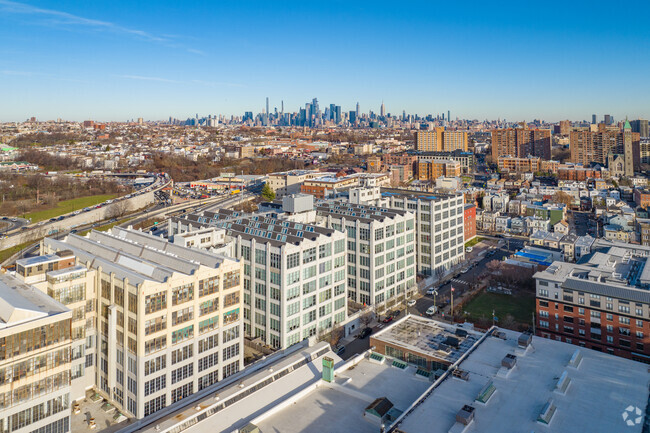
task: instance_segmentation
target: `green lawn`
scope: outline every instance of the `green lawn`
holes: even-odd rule
[[[474,246],[483,240],[483,238],[477,237],[476,237],[465,243],[465,247],[472,247]]]
[[[467,311],[470,318],[475,319],[485,318],[491,321],[493,309],[497,318],[502,321],[508,314],[513,316],[516,322],[530,324],[532,320],[532,314],[535,309],[535,300],[534,296],[521,294],[508,295],[485,292],[483,292],[463,307],[463,311]]]
[[[34,243],[35,242],[27,242],[22,244],[16,245],[7,249],[0,251],[0,263],[4,262],[6,260],[14,254]]]
[[[32,223],[52,218],[81,209],[101,203],[107,200],[115,198],[116,194],[105,194],[103,195],[98,195],[78,198],[59,202],[55,208],[27,213],[24,218],[31,219]]]

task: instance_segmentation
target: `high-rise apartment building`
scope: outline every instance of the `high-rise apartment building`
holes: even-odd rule
[[[395,189],[385,189],[382,204],[390,208],[410,211],[415,213],[416,219],[417,253],[417,269],[418,273],[430,275],[443,273],[465,259],[464,238],[464,200],[462,194],[446,194],[417,192]]]
[[[416,278],[416,263],[415,214],[410,211],[380,208],[373,206],[356,205],[342,202],[318,202],[316,209],[318,221],[329,228],[346,233],[347,239],[347,282],[348,298],[359,304],[390,308],[417,289]]]
[[[70,395],[72,343],[71,331],[72,311],[45,294],[16,279],[3,274],[0,278],[0,432],[66,433],[70,431],[71,399]]]
[[[578,264],[562,262],[555,262],[545,270],[535,274],[536,286],[537,333],[541,336],[551,338],[650,364],[650,298],[648,294],[650,287],[650,267],[647,261],[650,254],[650,247],[598,240],[592,247],[593,255],[587,260]]]
[[[428,152],[435,151],[445,151],[449,152],[457,150],[467,151],[468,147],[468,137],[466,131],[453,131],[447,130],[443,127],[435,127],[431,130],[427,131],[417,131],[415,134],[415,138],[416,150]]]
[[[586,131],[571,131],[570,136],[570,140],[571,162],[586,165],[592,163],[607,164],[609,154],[631,155],[629,169],[633,172],[638,170],[640,162],[640,137],[638,133],[632,132],[627,123],[625,128],[622,132],[618,130],[601,128],[598,132]]]
[[[604,117],[604,124],[607,125],[612,125],[614,122],[613,116],[609,115],[610,114],[605,114]]]
[[[218,212],[204,212],[171,219],[169,223],[169,235],[172,236],[211,226],[225,229],[227,241],[232,243],[231,254],[243,263],[243,309],[245,334],[259,339],[274,348],[284,348],[328,330],[338,323],[342,323],[347,316],[346,289],[346,235],[340,231],[261,214],[251,216],[220,208]],[[308,196],[309,204],[313,207],[312,197]],[[296,202],[295,207],[301,207],[303,202]]]
[[[435,127],[431,130],[427,131],[417,131],[415,134],[415,146],[416,150],[421,151],[438,151],[442,150],[443,144],[443,139],[444,127]]]
[[[418,163],[418,180],[435,180],[441,177],[459,177],[462,173],[461,162],[448,159],[436,159],[429,161],[422,161]]]
[[[594,125],[597,124],[597,116],[596,114],[592,114],[592,122],[590,122]]]
[[[492,145],[492,156],[495,162],[499,156],[508,156],[519,157],[536,156],[546,160],[551,160],[551,130],[530,129],[525,125],[521,128],[496,129],[491,131]]]
[[[45,239],[43,245],[44,252],[61,254],[68,252],[74,255],[77,264],[93,270],[95,275],[93,288],[86,295],[93,294],[98,311],[97,331],[96,390],[120,411],[136,418],[142,418],[210,386],[243,369],[243,342],[241,280],[242,266],[240,262],[205,251],[174,244],[160,238],[137,231],[114,228],[108,233],[92,231],[87,237],[69,235],[65,240]],[[61,277],[57,273],[47,278]]]
[[[642,119],[636,119],[638,120],[633,120],[628,123],[630,123],[632,132],[639,133],[640,137],[650,137],[649,124],[648,120]]]

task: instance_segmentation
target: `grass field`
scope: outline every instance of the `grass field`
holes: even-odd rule
[[[465,247],[472,247],[474,246],[483,240],[484,239],[480,237],[476,237],[465,243]]]
[[[512,316],[516,322],[530,324],[532,320],[532,314],[535,309],[535,297],[531,294],[520,294],[508,295],[485,292],[483,292],[461,308],[469,313],[469,318],[476,319],[485,318],[491,321],[493,311],[501,322],[508,314]]]
[[[31,219],[32,223],[52,218],[81,209],[98,204],[110,199],[112,199],[117,196],[113,194],[105,194],[103,195],[98,195],[78,198],[59,202],[55,208],[31,212],[26,214],[25,218]]]
[[[0,263],[4,262],[6,260],[14,254],[18,252],[35,242],[27,242],[22,244],[16,245],[10,248],[0,251]]]

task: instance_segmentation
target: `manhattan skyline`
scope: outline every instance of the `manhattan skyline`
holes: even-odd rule
[[[315,96],[324,104],[337,103],[345,111],[353,111],[358,100],[362,111],[379,113],[382,102],[393,116],[406,113],[424,115],[451,111],[453,118],[527,120],[589,120],[592,113],[612,114],[616,119],[650,117],[650,110],[644,103],[650,92],[642,83],[650,59],[646,47],[650,33],[642,21],[650,6],[639,2],[613,14],[609,3],[599,2],[548,3],[544,10],[512,2],[499,7],[471,2],[460,6],[449,3],[413,3],[400,6],[379,2],[370,7],[339,2],[321,6],[288,1],[283,4],[211,2],[136,4],[124,1],[88,4],[72,1],[0,1],[0,37],[5,42],[0,49],[0,91],[4,97],[0,109],[0,121],[21,121],[27,118],[80,120],[91,118],[114,122],[141,117],[148,119],[186,118],[196,112],[240,116],[246,111],[261,112],[268,95],[272,112],[284,100],[285,112],[294,112]]]

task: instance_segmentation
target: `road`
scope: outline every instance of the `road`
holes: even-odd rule
[[[4,233],[19,229],[24,226],[31,224],[29,220],[23,218],[9,217],[3,217],[3,222],[8,224],[6,228],[0,229],[0,233]],[[15,219],[17,221],[12,221]]]
[[[503,258],[512,254],[506,250],[505,246],[492,250],[496,252],[490,257],[485,255],[466,273],[456,276],[450,281],[444,284],[438,288],[438,294],[436,297],[436,303],[439,307],[447,305],[450,303],[451,288],[453,284],[455,296],[460,295],[479,282],[480,275],[484,272],[486,264],[492,260],[503,260]],[[434,295],[425,295],[418,299],[413,307],[408,307],[408,313],[416,315],[425,315],[428,308],[434,305]]]

